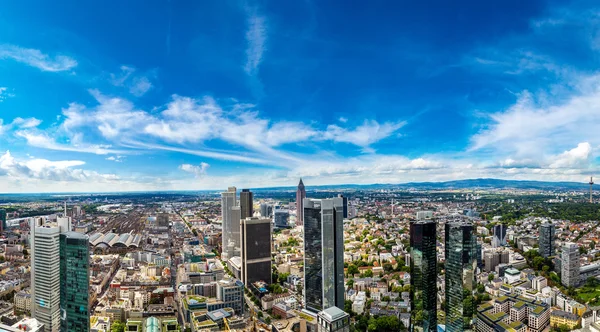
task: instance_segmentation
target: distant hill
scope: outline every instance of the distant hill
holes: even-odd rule
[[[551,182],[523,180],[506,180],[487,178],[482,178],[478,179],[470,179],[439,182],[415,182],[396,184],[371,184],[363,185],[355,184],[333,185],[319,185],[315,186],[307,185],[307,190],[328,190],[351,189],[361,190],[394,189],[464,189],[472,188],[493,189],[529,189],[552,190],[576,190],[583,191],[588,190],[589,186],[587,183],[571,182]],[[295,190],[297,187],[273,187],[269,188],[258,188],[252,190],[256,191]]]

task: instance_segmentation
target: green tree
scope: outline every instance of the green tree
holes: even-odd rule
[[[350,266],[349,264],[347,271],[348,275],[354,275],[359,273],[359,270],[357,266],[353,264],[351,264]]]
[[[495,277],[494,278],[494,274],[490,273],[489,277],[488,275],[488,280],[489,282],[493,281]]]
[[[125,324],[119,321],[116,321],[111,324],[111,332],[124,332],[125,330]]]
[[[367,277],[373,277],[373,274],[372,269],[367,269],[369,270],[366,270],[364,274],[366,278]]]

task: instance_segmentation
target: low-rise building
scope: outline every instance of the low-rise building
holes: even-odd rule
[[[550,315],[550,324],[552,327],[567,326],[570,330],[575,329],[575,327],[579,325],[580,321],[580,317],[572,313],[561,310],[554,310]]]

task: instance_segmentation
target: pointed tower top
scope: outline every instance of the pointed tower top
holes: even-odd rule
[[[301,177],[300,180],[298,187],[304,187],[304,185]]]

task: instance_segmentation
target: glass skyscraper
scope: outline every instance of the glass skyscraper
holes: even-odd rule
[[[411,326],[410,331],[429,332],[437,332],[437,268],[436,245],[436,222],[429,220],[426,221],[415,221],[410,223],[410,259],[412,308],[411,313]]]
[[[343,257],[344,251],[343,228],[343,198],[338,198],[317,200],[303,199],[304,212],[304,232],[305,262],[304,266],[305,282],[304,296],[307,309],[315,313],[334,306],[344,310],[344,274]]]
[[[61,322],[61,331],[86,332],[90,330],[89,307],[89,241],[87,236],[83,234],[74,232],[67,232],[60,235],[60,300]]]
[[[241,220],[245,220],[244,219],[253,217],[253,193],[248,189],[243,189],[240,193],[240,198]]]
[[[478,247],[475,232],[472,224],[464,222],[450,222],[445,224],[445,266],[446,332],[457,332],[469,329],[469,325],[474,313],[474,303],[473,292],[476,287],[477,247]]]
[[[542,257],[547,258],[554,255],[555,247],[554,239],[555,235],[555,225],[551,223],[542,223],[539,230],[540,235],[539,238],[539,252]]]

